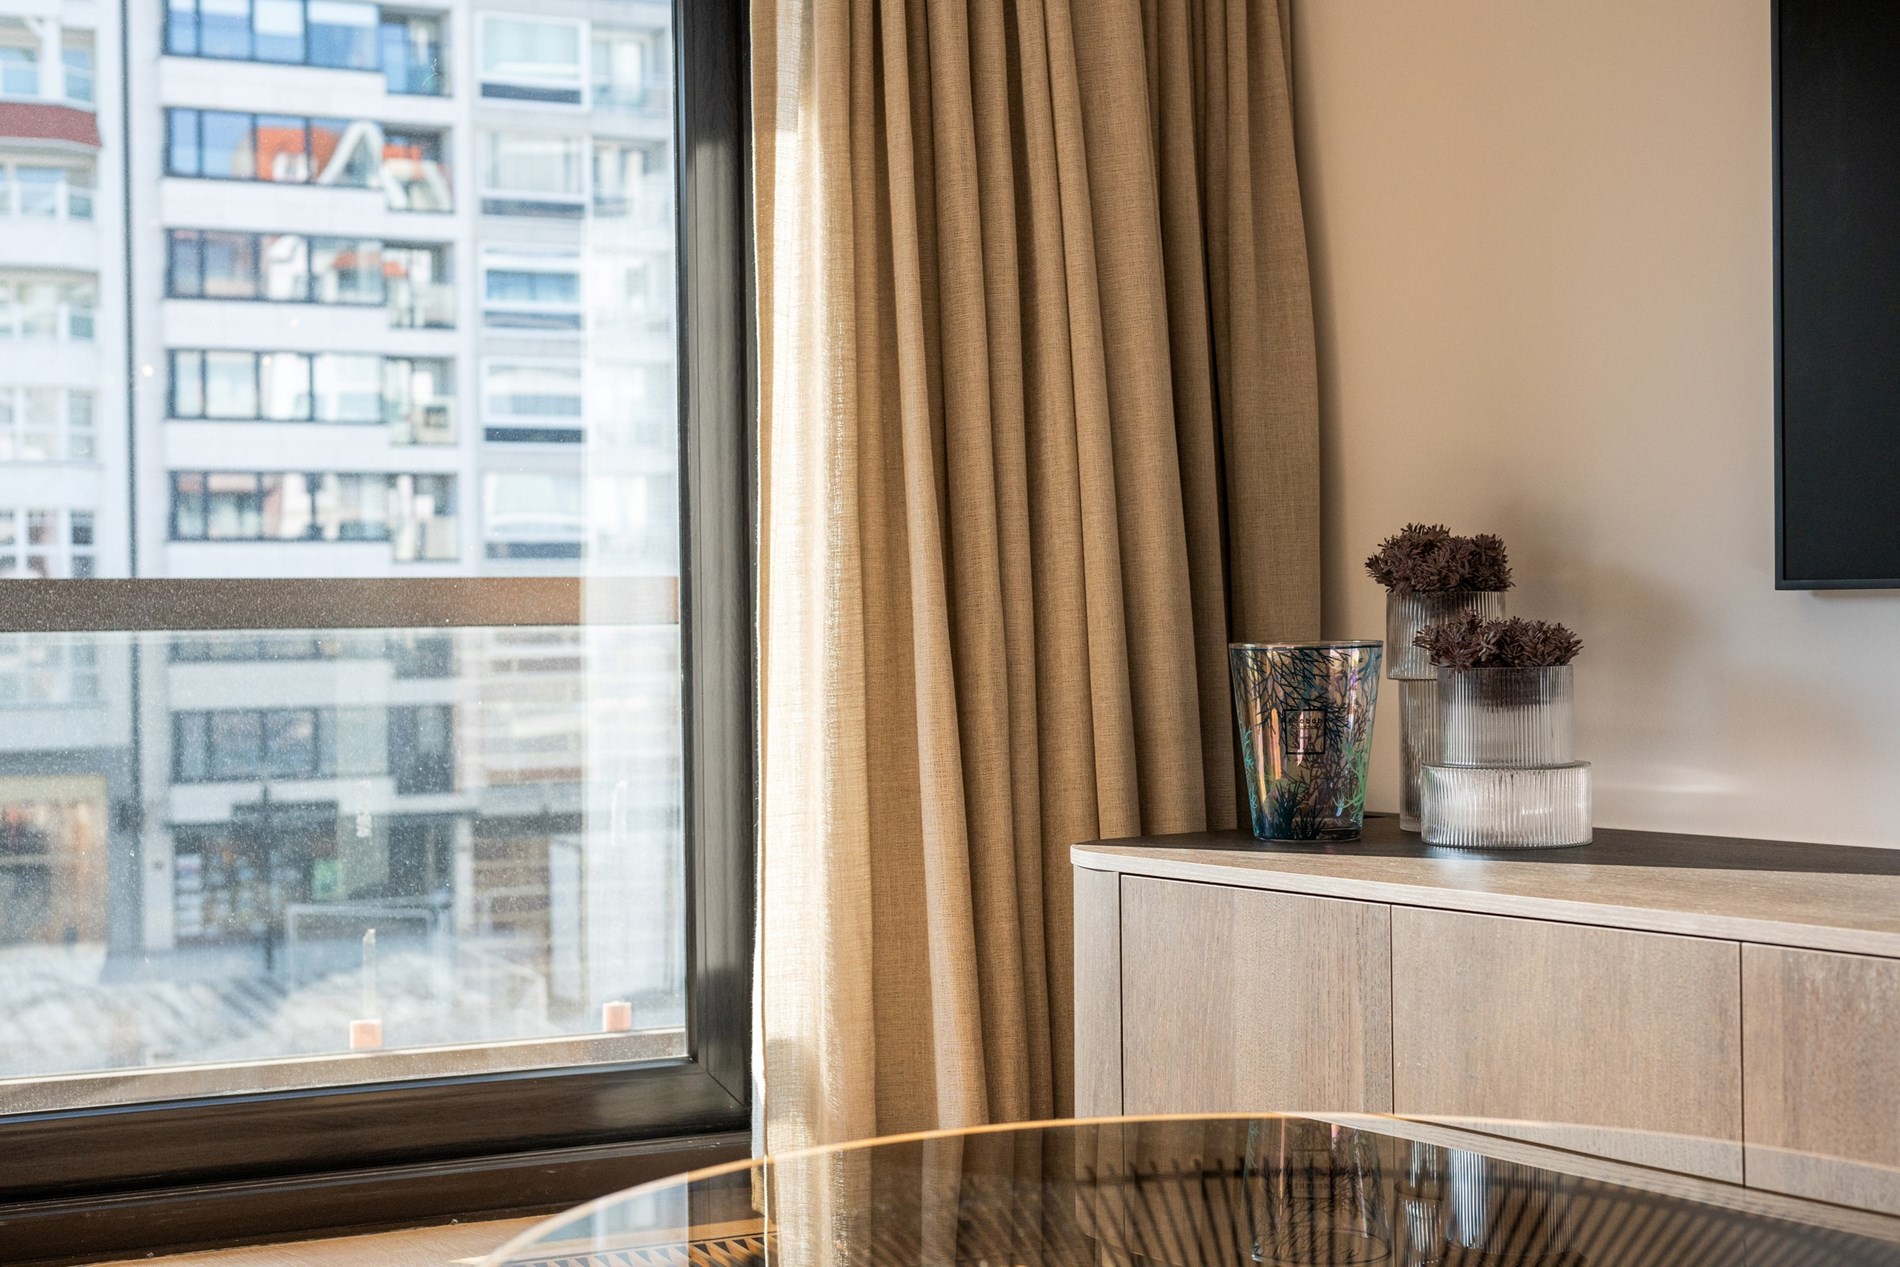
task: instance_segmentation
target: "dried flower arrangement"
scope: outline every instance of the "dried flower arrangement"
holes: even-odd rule
[[[1381,543],[1377,552],[1365,561],[1368,573],[1391,593],[1428,593],[1460,590],[1499,591],[1509,589],[1513,582],[1504,544],[1496,535],[1455,536],[1443,525],[1410,524]]]
[[[1510,667],[1532,668],[1567,665],[1579,654],[1582,644],[1576,634],[1563,624],[1519,618],[1487,619],[1471,612],[1457,618],[1419,630],[1414,644],[1427,652],[1434,664],[1460,670],[1475,668]]]

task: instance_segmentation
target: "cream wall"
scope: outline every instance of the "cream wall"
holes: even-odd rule
[[[1773,589],[1770,37],[1768,0],[1295,0],[1295,44],[1299,147],[1316,289],[1323,413],[1325,631],[1331,636],[1377,636],[1384,598],[1361,565],[1379,538],[1412,519],[1504,535],[1519,576],[1512,611],[1570,622],[1586,642],[1578,673],[1579,755],[1596,762],[1598,824],[1900,846],[1900,595],[1779,593]],[[1396,693],[1380,723],[1372,808],[1396,808]]]

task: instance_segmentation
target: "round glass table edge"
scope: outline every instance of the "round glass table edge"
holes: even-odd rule
[[[620,1189],[551,1215],[519,1233],[482,1260],[478,1267],[509,1267],[550,1243],[548,1238],[578,1222],[647,1196],[766,1168],[894,1146],[1008,1133],[1197,1122],[1311,1121],[1370,1130],[1399,1127],[1399,1135],[1422,1128],[1447,1130],[1502,1153],[1536,1153],[1545,1160],[1518,1164],[1569,1163],[1581,1172],[1603,1168],[1652,1176],[1684,1199],[1706,1201],[1712,1192],[1732,1192],[1734,1210],[1746,1210],[1760,1202],[1808,1204],[1802,1200],[1717,1179],[1664,1170],[1623,1159],[1545,1144],[1517,1133],[1523,1130],[1570,1126],[1541,1120],[1313,1111],[1229,1111],[1042,1119],[934,1129],[794,1148],[685,1172]],[[1629,1128],[1583,1127],[1580,1123],[1574,1129],[1664,1140],[1724,1143],[1713,1138]],[[1837,1207],[1847,1214],[1864,1213],[1874,1221],[1887,1216]]]

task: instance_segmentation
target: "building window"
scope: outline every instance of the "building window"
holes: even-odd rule
[[[39,40],[23,21],[15,18],[0,18],[0,96],[34,98],[41,96],[39,68]]]
[[[93,215],[93,177],[90,165],[17,162],[0,160],[0,218],[13,217],[51,219],[90,220]]]
[[[94,461],[96,457],[96,436],[94,428],[94,394],[90,390],[34,386],[11,387],[0,384],[0,462]]]
[[[103,699],[98,642],[89,635],[40,632],[32,634],[0,634],[0,707],[39,707],[69,705],[96,705]]]
[[[596,140],[593,151],[593,207],[595,216],[628,220],[637,227],[666,230],[672,229],[673,175],[666,145],[662,142]]]
[[[83,579],[96,575],[94,515],[90,510],[0,508],[0,578]]]
[[[167,110],[167,175],[186,177],[370,189],[381,184],[385,135],[380,125],[373,122],[174,107]]]
[[[483,325],[492,330],[543,333],[573,333],[582,330],[581,259],[577,252],[558,250],[536,251],[520,248],[505,251],[491,250],[483,255]]]
[[[396,561],[454,559],[454,480],[453,476],[365,473],[173,472],[171,540],[182,542],[391,542]]]
[[[383,146],[382,177],[386,203],[391,210],[425,212],[446,212],[453,209],[449,166],[445,159],[443,136],[438,133],[414,130],[386,131]]]
[[[381,62],[388,93],[403,95],[447,95],[449,89],[440,16],[385,12],[381,16]]]
[[[583,103],[583,51],[586,40],[586,23],[571,20],[483,14],[479,18],[481,96],[485,98],[576,105]]]
[[[608,31],[596,28],[592,40],[591,104],[596,109],[664,113],[669,107],[667,78],[664,71],[667,55],[662,32]]]
[[[390,443],[432,445],[454,443],[456,436],[453,421],[454,381],[451,363],[445,359],[389,357],[383,360],[383,415],[390,428]]]
[[[68,100],[82,104],[92,104],[95,92],[92,43],[83,35],[67,34],[62,49],[62,67],[64,82],[64,95]]]
[[[169,232],[167,295],[173,298],[230,299],[386,308],[391,326],[447,326],[453,323],[455,300],[446,247],[410,245],[387,248],[380,240],[176,229]]]
[[[307,65],[330,68],[373,71],[380,67],[381,23],[376,5],[349,0],[168,0],[166,7],[165,52],[175,55]]]
[[[564,473],[507,471],[486,473],[483,477],[483,528],[486,557],[496,560],[530,560],[575,559],[582,556],[585,528],[581,475]]]
[[[0,276],[0,339],[81,341],[89,343],[94,337],[97,284],[94,280],[59,280]]]
[[[316,779],[336,772],[335,745],[336,716],[334,710],[310,708],[276,708],[173,712],[173,782],[180,784],[233,781]]]
[[[484,214],[578,218],[585,213],[584,138],[570,133],[505,131],[483,133],[482,208]]]
[[[482,366],[482,411],[486,440],[499,442],[579,443],[583,439],[582,421],[584,397],[582,365],[572,362],[516,361],[489,361]]]
[[[382,247],[382,268],[385,281],[389,319],[392,327],[446,329],[454,327],[456,315],[450,248],[440,245],[390,243]]]
[[[436,358],[388,358],[373,354],[277,352],[173,349],[170,353],[170,417],[183,421],[298,422],[351,425],[390,425],[393,443],[443,443],[454,435],[449,421],[452,395],[450,362]]]

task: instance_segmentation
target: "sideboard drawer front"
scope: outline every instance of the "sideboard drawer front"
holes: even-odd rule
[[[1396,908],[1392,916],[1394,1083],[1396,1113],[1525,1123],[1484,1128],[1600,1155],[1738,1183],[1743,1178],[1740,947],[1732,942],[1423,909]]]
[[[1746,1162],[1749,1186],[1900,1215],[1900,960],[1751,945],[1744,947]]]
[[[1380,905],[1126,875],[1121,896],[1122,940],[1123,1108],[1129,1114],[1232,1111],[1391,1111],[1389,909]]]

